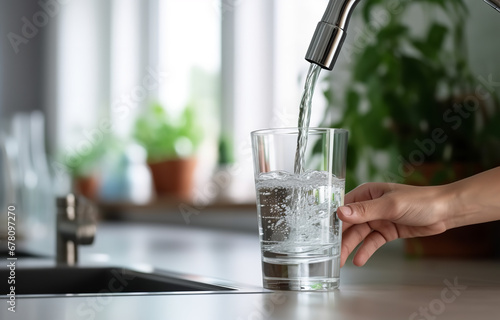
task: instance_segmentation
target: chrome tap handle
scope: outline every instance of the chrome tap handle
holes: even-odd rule
[[[78,245],[88,245],[92,244],[96,233],[96,213],[93,205],[82,197],[78,197],[73,194],[70,194],[65,197],[57,198],[57,205],[57,255],[56,260],[58,264],[75,265],[78,260]]]

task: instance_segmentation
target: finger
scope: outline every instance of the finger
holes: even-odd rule
[[[341,259],[341,268],[345,263],[349,256],[360,243],[370,234],[372,230],[368,224],[362,224],[360,225],[355,225],[350,228],[343,234],[342,238]]]
[[[359,224],[371,221],[380,220],[386,220],[393,221],[397,220],[404,211],[398,209],[396,199],[389,194],[383,195],[383,197],[372,200],[352,203],[338,208],[337,213],[339,218],[344,222],[350,224]]]
[[[342,233],[343,233],[347,230],[352,226],[354,225],[349,223],[343,222],[342,225]]]
[[[385,191],[386,191],[392,188],[388,184],[380,183],[366,183],[356,188],[347,194],[345,199],[345,203],[348,204],[354,202],[360,201],[371,200],[379,197],[383,195]],[[344,221],[343,226],[343,232],[345,231],[353,225],[353,223],[349,223],[346,221]],[[345,217],[345,211],[343,216]]]
[[[344,202],[346,204],[362,201],[371,200],[381,197],[384,194],[394,188],[394,184],[384,183],[367,183],[362,185],[361,185],[356,188],[345,195]]]
[[[364,266],[371,256],[382,246],[388,242],[388,241],[383,234],[376,230],[372,231],[364,240],[362,244],[358,249],[353,259],[353,263],[357,266]]]

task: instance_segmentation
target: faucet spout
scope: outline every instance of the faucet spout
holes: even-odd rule
[[[500,12],[500,0],[484,0],[484,1],[495,9]]]
[[[347,28],[351,15],[354,9],[361,0],[330,0],[321,21],[327,23],[335,25],[344,30]]]
[[[334,66],[346,37],[346,33],[350,18],[354,9],[360,0],[330,0],[324,14],[322,19],[318,24],[306,55],[306,60],[310,62],[318,65],[325,69],[332,70]]]
[[[310,62],[316,64],[325,69],[332,70],[339,55],[346,37],[347,28],[353,11],[360,0],[330,0],[324,14],[322,19],[318,24],[310,44],[305,59]],[[488,4],[500,12],[500,0],[483,0]]]

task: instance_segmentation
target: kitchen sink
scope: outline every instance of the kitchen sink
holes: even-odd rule
[[[28,252],[16,250],[15,255],[15,257],[22,258],[46,258],[45,256],[34,254]],[[0,259],[11,258],[13,257],[10,255],[9,254],[10,251],[4,250],[0,250]],[[7,244],[5,244],[5,247],[7,247]],[[1,241],[0,244],[3,244]]]
[[[205,282],[200,282],[201,278],[192,277],[161,271],[145,272],[126,268],[114,267],[61,267],[39,268],[18,268],[14,270],[15,284],[9,284],[7,280],[12,274],[9,269],[0,269],[0,279],[6,280],[0,282],[0,295],[7,297],[11,290],[11,286],[15,286],[15,296],[27,295],[31,296],[90,295],[147,294],[174,293],[229,292],[237,289],[228,286]]]

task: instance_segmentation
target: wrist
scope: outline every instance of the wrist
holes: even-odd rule
[[[447,212],[445,215],[445,223],[447,230],[450,229],[472,224],[480,223],[474,220],[478,217],[478,213],[482,210],[479,207],[476,197],[467,186],[467,184],[463,180],[443,186],[448,204]]]

